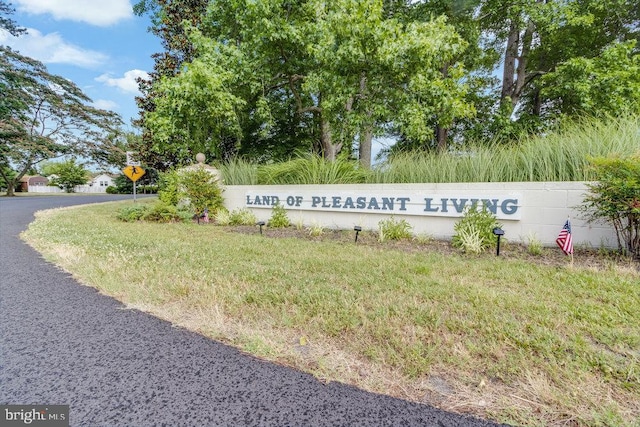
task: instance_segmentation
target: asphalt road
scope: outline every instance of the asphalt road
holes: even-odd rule
[[[227,346],[144,313],[126,308],[119,302],[77,282],[71,277],[43,259],[19,239],[19,234],[33,219],[33,212],[42,209],[117,199],[118,196],[88,196],[50,197],[0,198],[0,404],[29,404],[70,405],[70,425],[75,426],[427,426],[443,427],[466,426],[494,426],[490,422],[444,412],[428,406],[367,392],[339,383],[323,384],[310,375],[249,356]]]

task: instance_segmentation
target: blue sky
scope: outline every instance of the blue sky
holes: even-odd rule
[[[39,60],[45,64],[50,72],[64,77],[76,83],[94,102],[95,106],[117,112],[121,115],[126,125],[139,114],[134,99],[139,93],[134,79],[139,76],[143,77],[153,69],[152,54],[163,50],[157,37],[148,32],[150,21],[148,17],[138,17],[133,14],[132,7],[136,0],[9,0],[16,12],[10,17],[21,26],[28,28],[28,34],[16,38],[0,29],[0,44],[7,45],[25,55]]]

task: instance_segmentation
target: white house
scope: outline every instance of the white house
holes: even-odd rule
[[[93,188],[91,192],[106,192],[106,188],[110,186],[114,186],[113,178],[109,175],[103,173],[95,177],[90,181],[89,186]]]

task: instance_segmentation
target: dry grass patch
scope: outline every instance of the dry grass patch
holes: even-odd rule
[[[325,381],[342,381],[375,391],[518,425],[634,425],[640,416],[640,323],[640,276],[635,269],[618,269],[614,260],[608,260],[599,271],[577,265],[533,263],[525,249],[516,257],[514,248],[505,250],[505,256],[463,256],[452,250],[428,250],[442,243],[402,242],[412,248],[374,243],[375,237],[364,235],[356,246],[351,234],[330,233],[311,239],[303,229],[299,231],[305,238],[260,236],[256,227],[250,235],[211,225],[119,223],[114,215],[123,202],[40,213],[23,237],[35,247],[85,283],[121,300],[130,307],[141,309],[264,358],[310,372]]]

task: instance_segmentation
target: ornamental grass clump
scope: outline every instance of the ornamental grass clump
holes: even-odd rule
[[[229,222],[230,225],[254,225],[257,221],[257,217],[253,212],[246,208],[238,209],[231,212]]]
[[[409,239],[413,237],[412,231],[413,227],[404,219],[400,220],[391,217],[387,219],[379,221],[379,240],[382,242],[388,240],[394,240]]]
[[[334,161],[330,161],[317,156],[311,156],[294,159],[286,162],[263,165],[258,168],[258,183],[266,185],[309,184],[346,184],[365,183],[368,171],[359,167],[358,162],[343,158],[339,158]]]

